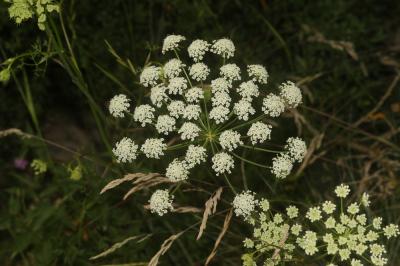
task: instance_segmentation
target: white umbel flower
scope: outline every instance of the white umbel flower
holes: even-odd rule
[[[241,216],[245,218],[245,219],[248,218],[255,209],[255,208],[258,204],[258,202],[255,198],[255,194],[248,190],[247,191],[243,191],[242,193],[236,195],[233,201],[233,205],[234,211],[236,216]]]
[[[255,110],[252,106],[250,102],[246,99],[241,99],[240,101],[234,104],[233,110],[239,120],[243,120],[246,121],[248,120],[250,115],[254,115],[255,114]]]
[[[212,119],[218,124],[222,123],[228,120],[230,111],[227,107],[221,106],[217,106],[213,108],[212,108],[210,112],[209,113],[209,118]]]
[[[390,238],[399,236],[400,234],[399,226],[396,224],[389,224],[383,228],[383,233],[387,239],[391,239]]]
[[[199,133],[201,130],[197,125],[191,122],[185,122],[178,131],[179,134],[181,134],[181,139],[184,140],[191,139],[189,140],[194,141],[195,138],[199,136]]]
[[[306,214],[306,218],[313,222],[320,220],[322,218],[321,213],[320,207],[318,205],[317,207],[313,207],[309,208],[309,209]]]
[[[172,117],[168,115],[161,115],[157,118],[156,127],[158,133],[162,133],[166,135],[168,135],[169,132],[173,132],[176,128],[175,126],[176,124],[176,120]]]
[[[287,216],[292,219],[297,218],[295,217],[299,217],[298,216],[299,211],[298,208],[292,205],[286,208],[286,210]]]
[[[248,65],[247,69],[249,77],[253,79],[252,80],[261,84],[267,84],[269,75],[267,71],[264,66],[260,65]]]
[[[337,197],[341,198],[345,198],[350,193],[350,189],[348,185],[342,184],[338,186],[337,186],[334,191],[337,196]]]
[[[333,202],[329,201],[325,201],[322,205],[322,209],[325,213],[330,214],[332,214],[336,208],[336,206]]]
[[[162,216],[168,212],[173,210],[172,201],[173,203],[174,196],[169,194],[168,190],[166,189],[164,190],[156,190],[152,195],[149,201],[150,212],[160,215],[158,216]]]
[[[203,99],[204,97],[204,93],[202,88],[197,87],[193,87],[187,91],[185,95],[186,99],[187,102],[192,103],[199,103],[200,99]]]
[[[148,158],[153,158],[158,159],[161,157],[160,156],[164,155],[164,151],[167,149],[167,145],[164,143],[164,139],[162,138],[157,139],[155,138],[149,138],[151,139],[146,139],[144,143],[141,148],[141,150],[145,155]]]
[[[142,128],[143,127],[147,125],[145,124],[151,123],[154,118],[154,115],[155,109],[151,106],[147,104],[145,104],[137,107],[136,107],[133,115],[134,121],[141,123]]]
[[[302,101],[302,96],[301,91],[293,82],[289,81],[288,81],[284,83],[283,83],[279,86],[281,99],[282,98],[283,99],[289,108],[296,108]]]
[[[124,113],[129,109],[130,105],[130,99],[128,99],[126,95],[122,94],[120,94],[115,96],[110,100],[109,107],[109,111],[112,116],[117,117],[123,118],[125,115]]]
[[[203,60],[205,54],[209,49],[210,44],[207,42],[203,40],[195,40],[189,45],[188,49],[188,53],[191,58],[196,62]]]
[[[293,165],[290,158],[285,154],[280,154],[278,155],[272,159],[272,167],[271,172],[279,179],[283,179],[287,177],[290,173],[292,169]]]
[[[221,67],[220,70],[220,75],[229,81],[233,81],[242,79],[241,78],[240,73],[241,72],[240,69],[237,65],[232,63],[233,64],[227,64]]]
[[[272,117],[277,117],[282,113],[283,113],[285,109],[285,105],[282,99],[278,96],[271,93],[270,92],[263,100],[263,102],[262,111],[266,114]]]
[[[262,143],[265,141],[270,139],[271,137],[271,132],[272,126],[261,122],[256,122],[252,124],[247,133],[247,136],[249,136],[252,143],[254,145],[258,143]]]
[[[364,207],[368,207],[369,206],[371,202],[369,198],[370,198],[369,194],[365,192],[362,195],[361,199],[361,203]]]
[[[185,78],[181,77],[176,77],[169,80],[168,89],[169,94],[176,95],[178,94],[181,95],[183,94],[183,91],[187,89],[187,82]]]
[[[188,149],[187,149],[184,161],[188,168],[192,168],[197,165],[201,163],[206,161],[207,155],[206,150],[204,147],[196,145],[189,145]]]
[[[119,163],[123,162],[121,163],[131,162],[137,158],[138,145],[135,144],[134,141],[129,138],[125,137],[115,144],[115,148],[112,150],[114,154],[117,158],[117,162]]]
[[[185,40],[186,39],[184,36],[180,35],[168,35],[164,40],[162,49],[162,53],[164,54],[168,51],[171,51],[178,48],[180,42]]]
[[[166,93],[167,88],[161,84],[159,84],[151,89],[150,95],[150,99],[153,105],[154,105],[159,108],[160,107],[162,106],[163,102],[167,101],[168,99],[168,97]]]
[[[178,118],[182,115],[185,108],[185,105],[183,101],[177,100],[173,100],[167,107],[168,111],[170,112],[170,116],[177,118]]]
[[[285,150],[287,150],[289,157],[294,161],[301,162],[306,154],[307,150],[307,147],[305,142],[301,139],[297,137],[291,137],[287,139],[285,147]]]
[[[222,148],[229,151],[232,151],[238,147],[239,145],[243,145],[243,143],[240,139],[241,137],[239,132],[232,130],[227,130],[223,132],[222,132],[219,137],[219,142]]]
[[[234,167],[234,160],[232,157],[232,156],[225,152],[221,152],[216,154],[212,157],[212,167],[214,171],[215,171],[217,176],[220,174],[231,173],[231,171]]]
[[[228,93],[230,88],[232,87],[232,84],[224,78],[218,78],[211,81],[211,89],[213,93],[220,92],[224,92]]]
[[[211,51],[216,54],[221,55],[222,57],[227,59],[232,57],[234,56],[235,48],[234,44],[233,43],[230,39],[224,38],[223,38],[213,42],[213,44],[211,48]]]
[[[186,106],[183,112],[183,117],[188,120],[196,120],[200,117],[201,111],[201,107],[198,105],[194,104],[190,104]]]
[[[181,60],[175,58],[170,60],[164,65],[163,69],[165,77],[170,79],[179,76],[185,66],[185,64],[183,64]]]
[[[203,63],[194,63],[189,69],[189,74],[193,80],[195,80],[199,82],[201,81],[205,81],[210,73],[210,68],[209,70],[208,66]]]
[[[188,177],[189,172],[185,163],[177,159],[174,159],[168,166],[166,170],[166,176],[170,181],[175,182],[183,181],[189,178]]]
[[[214,92],[211,99],[212,103],[213,108],[214,107],[219,106],[223,106],[228,108],[229,107],[231,102],[231,98],[229,94],[229,93],[222,91],[217,91],[215,94]]]
[[[312,255],[319,251],[318,250],[317,246],[316,248],[317,240],[317,235],[315,232],[311,231],[306,231],[304,236],[300,238],[297,238],[296,242],[297,242],[300,247],[304,250],[307,255]]]
[[[156,85],[159,79],[161,68],[159,67],[153,66],[149,66],[144,68],[140,76],[140,82],[143,86],[147,87]]]
[[[254,98],[259,96],[259,90],[257,85],[252,81],[249,81],[241,83],[237,89],[237,92],[244,98],[242,99],[246,99],[249,101],[251,101],[253,97],[255,97]]]

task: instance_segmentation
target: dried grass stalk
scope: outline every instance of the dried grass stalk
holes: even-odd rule
[[[289,235],[289,228],[290,227],[286,228],[284,236],[283,236],[278,245],[281,248],[276,248],[274,251],[273,256],[272,254],[272,259],[275,259],[279,254],[281,250],[281,249],[284,245]]]
[[[202,211],[203,210],[192,206],[188,206],[176,207],[174,205],[174,210],[173,208],[172,212],[179,213],[198,213]],[[149,210],[151,205],[147,204],[143,206],[145,210],[146,209]]]
[[[135,173],[131,174],[128,174],[123,177],[124,178],[116,179],[110,182],[101,190],[100,194],[102,194],[107,191],[111,189],[116,187],[125,182],[131,181],[137,178],[142,178],[146,177],[148,178],[152,178],[156,176],[160,176],[160,174],[156,173]]]
[[[127,243],[140,237],[142,237],[141,239],[137,241],[138,243],[149,237],[151,235],[144,235],[146,236],[140,235],[136,236],[130,237],[120,242],[116,243],[108,249],[104,251],[97,255],[90,257],[90,260],[94,260],[99,258],[104,257],[112,253]]]
[[[306,25],[303,25],[303,28],[308,32],[312,33],[313,35],[308,38],[309,43],[310,42],[315,42],[329,45],[332,48],[336,50],[343,51],[349,55],[353,60],[358,61],[359,61],[359,57],[356,51],[355,52],[354,44],[350,42],[346,41],[329,40],[320,32]]]
[[[134,186],[124,195],[123,199],[125,200],[132,194],[139,191],[164,183],[171,183],[171,181],[167,178],[159,176],[157,177],[153,175],[154,176],[144,176],[138,179],[134,182],[133,181]]]
[[[222,193],[223,189],[221,186],[216,192],[214,192],[212,196],[206,201],[205,205],[205,209],[204,211],[202,220],[196,240],[199,240],[203,233],[206,227],[208,217],[216,212],[217,203]]]
[[[313,137],[307,150],[307,152],[300,167],[299,168],[296,173],[297,176],[301,174],[304,170],[305,168],[313,163],[313,161],[312,159],[316,151],[321,147],[322,141],[325,136],[323,132],[322,134],[319,134]]]
[[[184,206],[180,207],[177,207],[172,210],[172,212],[181,213],[198,213],[202,212],[202,209],[197,208],[192,206]]]
[[[163,255],[168,251],[175,240],[180,237],[183,233],[183,231],[179,233],[171,236],[163,242],[160,249],[152,258],[148,264],[148,266],[155,266],[158,264],[159,258]]]
[[[15,128],[11,128],[4,130],[0,131],[0,138],[6,137],[10,135],[16,135],[18,136],[25,137],[29,138],[31,136],[28,134],[26,134],[19,129]]]
[[[227,215],[226,215],[223,227],[214,245],[214,247],[212,251],[208,257],[205,264],[206,266],[209,264],[216,254],[217,249],[222,239],[226,232],[229,227],[231,218],[232,218],[233,209],[231,208]]]

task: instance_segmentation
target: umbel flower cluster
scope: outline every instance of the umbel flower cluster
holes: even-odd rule
[[[233,202],[234,210],[237,216],[241,216],[254,227],[253,236],[244,240],[244,247],[251,251],[242,255],[243,265],[252,266],[260,262],[265,263],[259,265],[280,265],[284,262],[304,261],[306,257],[315,258],[322,258],[327,261],[329,266],[342,265],[360,266],[365,265],[386,265],[387,261],[385,257],[387,252],[385,247],[382,243],[384,239],[390,239],[399,236],[399,225],[391,224],[383,226],[382,217],[370,218],[360,209],[370,205],[369,194],[364,193],[358,202],[345,204],[345,199],[350,192],[349,186],[343,184],[335,188],[335,193],[339,200],[337,204],[331,201],[326,201],[317,206],[309,208],[305,215],[305,219],[301,221],[298,208],[294,206],[289,206],[284,213],[272,213],[268,200],[264,199],[258,201],[252,192],[246,191],[236,196]],[[295,258],[294,254],[303,254],[301,258]]]
[[[170,151],[182,151],[179,157],[173,158],[163,173],[171,182],[181,182],[187,180],[193,167],[209,162],[216,176],[223,176],[230,186],[228,176],[234,168],[237,160],[242,160],[251,165],[268,169],[265,174],[270,173],[280,180],[289,175],[295,162],[301,162],[307,150],[305,142],[297,137],[289,137],[281,150],[271,150],[270,142],[272,131],[271,119],[275,119],[288,109],[297,107],[302,101],[301,91],[293,82],[287,81],[276,87],[267,88],[268,73],[264,66],[253,64],[242,68],[229,61],[235,54],[235,46],[231,40],[225,38],[210,42],[195,39],[187,48],[187,54],[183,53],[182,44],[186,41],[185,37],[178,35],[170,35],[165,38],[162,48],[162,54],[169,55],[165,63],[161,65],[147,65],[140,74],[140,84],[149,90],[149,102],[134,107],[134,111],[130,114],[130,106],[134,105],[126,95],[120,94],[111,99],[109,106],[110,113],[118,119],[130,115],[139,127],[145,127],[154,133],[154,137],[150,137],[140,144],[131,138],[125,137],[117,142],[113,150],[117,162],[129,163],[139,158],[161,159]],[[252,152],[266,152],[274,154],[272,162],[254,162],[239,155],[242,149],[248,149]],[[206,58],[217,55],[221,64],[212,68],[205,63]],[[184,57],[189,58],[188,62],[183,62]],[[157,203],[149,206],[159,206]]]
[[[45,23],[47,19],[46,13],[59,12],[59,5],[53,0],[5,0],[12,5],[8,8],[10,18],[15,20],[16,23],[19,24],[27,20],[31,19],[35,17],[37,18],[37,23],[40,30],[45,30]]]

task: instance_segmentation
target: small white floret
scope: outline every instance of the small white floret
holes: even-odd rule
[[[186,39],[184,36],[180,35],[168,35],[164,40],[162,49],[162,53],[164,54],[168,51],[173,51],[173,50],[178,48],[180,42],[185,40]]]
[[[220,55],[224,58],[230,58],[234,56],[235,48],[234,44],[233,43],[230,39],[224,38],[223,38],[213,42],[213,44],[211,48],[211,51],[216,54]]]
[[[127,112],[130,106],[130,101],[127,97],[127,96],[123,94],[120,94],[115,96],[110,100],[109,107],[109,111],[112,116],[117,117],[123,118],[125,116],[125,112]]]
[[[220,174],[230,173],[234,166],[234,161],[232,157],[232,156],[225,152],[221,152],[216,154],[212,157],[212,167],[214,171],[215,171],[217,176]]]
[[[157,215],[162,216],[168,212],[173,210],[172,201],[173,203],[174,196],[169,194],[168,190],[166,189],[164,190],[156,190],[152,195],[149,201],[149,207],[151,212],[154,213],[159,214]]]
[[[138,145],[135,144],[134,141],[129,138],[125,137],[115,144],[115,148],[112,150],[117,159],[118,164],[119,163],[123,162],[121,163],[131,162],[137,158]]]
[[[153,138],[149,139],[146,139],[144,143],[141,148],[141,150],[145,155],[148,158],[153,158],[158,159],[161,157],[160,156],[164,155],[164,151],[167,149],[167,145],[164,143],[164,139],[163,138],[155,139],[157,138]]]
[[[151,86],[155,86],[160,77],[161,69],[160,67],[153,66],[149,66],[145,68],[144,68],[140,76],[140,82],[143,86],[147,87]]]

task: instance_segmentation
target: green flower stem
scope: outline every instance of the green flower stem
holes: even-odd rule
[[[167,147],[167,150],[170,151],[175,150],[186,147],[187,146],[191,143],[189,142],[185,143],[183,143]]]
[[[193,87],[193,86],[189,77],[184,67],[182,67],[182,69],[189,84],[192,89]],[[206,131],[207,129],[207,128],[201,118],[199,119],[201,124]],[[174,51],[174,52],[177,59],[180,60],[180,58],[175,48]],[[205,117],[208,119],[208,116]],[[185,99],[184,95],[183,96]],[[186,102],[186,99],[185,100]]]
[[[61,65],[66,70],[70,77],[72,81],[84,95],[87,99],[90,109],[94,118],[102,140],[108,151],[111,156],[112,150],[110,143],[109,143],[107,134],[103,124],[104,120],[104,116],[102,111],[97,104],[90,93],[88,86],[82,75],[73,50],[68,37],[64,24],[63,19],[61,13],[59,16],[60,20],[62,33],[64,40],[63,40],[56,24],[53,20],[51,16],[48,17],[48,23],[49,27],[46,27],[46,31],[49,37],[49,43],[54,46],[54,50],[59,57]],[[64,47],[65,42],[67,47]]]
[[[244,161],[248,163],[259,167],[266,168],[270,169],[270,167],[265,165],[254,162],[250,160],[244,158],[232,152],[229,153],[231,154],[237,158]]]
[[[190,86],[192,88],[193,86],[187,73],[184,67],[182,67],[183,71]],[[180,58],[175,48],[174,51],[174,52],[177,59],[180,60]]]
[[[210,125],[208,113],[207,107],[207,103],[204,97],[204,96],[203,94],[203,99],[204,109],[206,120],[208,132],[209,131],[211,130]],[[203,82],[201,82],[201,86],[203,89],[204,85],[203,87]]]
[[[224,177],[226,182],[233,193],[234,194],[236,195],[237,194],[236,191],[233,186],[230,182],[226,174],[224,174]],[[216,153],[217,147],[214,147],[215,143],[214,144],[211,140],[210,143],[210,145],[214,156]]]
[[[281,151],[278,151],[266,149],[253,146],[245,145],[239,145],[242,147],[254,150],[266,152],[271,153],[281,153]]]
[[[181,187],[182,183],[183,182],[180,182],[172,189],[171,194],[172,195]]]
[[[236,117],[231,121],[229,122],[225,125],[220,126],[222,127],[217,128],[217,132],[219,132],[227,128],[233,124],[237,121],[237,117]]]
[[[246,175],[244,161],[241,161],[241,167],[242,177],[243,185],[245,190],[248,190],[247,176]],[[245,156],[245,154],[247,150],[244,150],[242,154],[242,156]]]
[[[237,193],[233,186],[230,182],[229,179],[225,173],[224,172],[224,176],[225,180],[232,191],[236,196]]]
[[[265,116],[266,118],[266,114],[262,114],[264,115],[261,115],[256,118],[245,123],[239,125],[235,127],[231,128],[231,130],[238,129],[258,121],[264,118]]]

